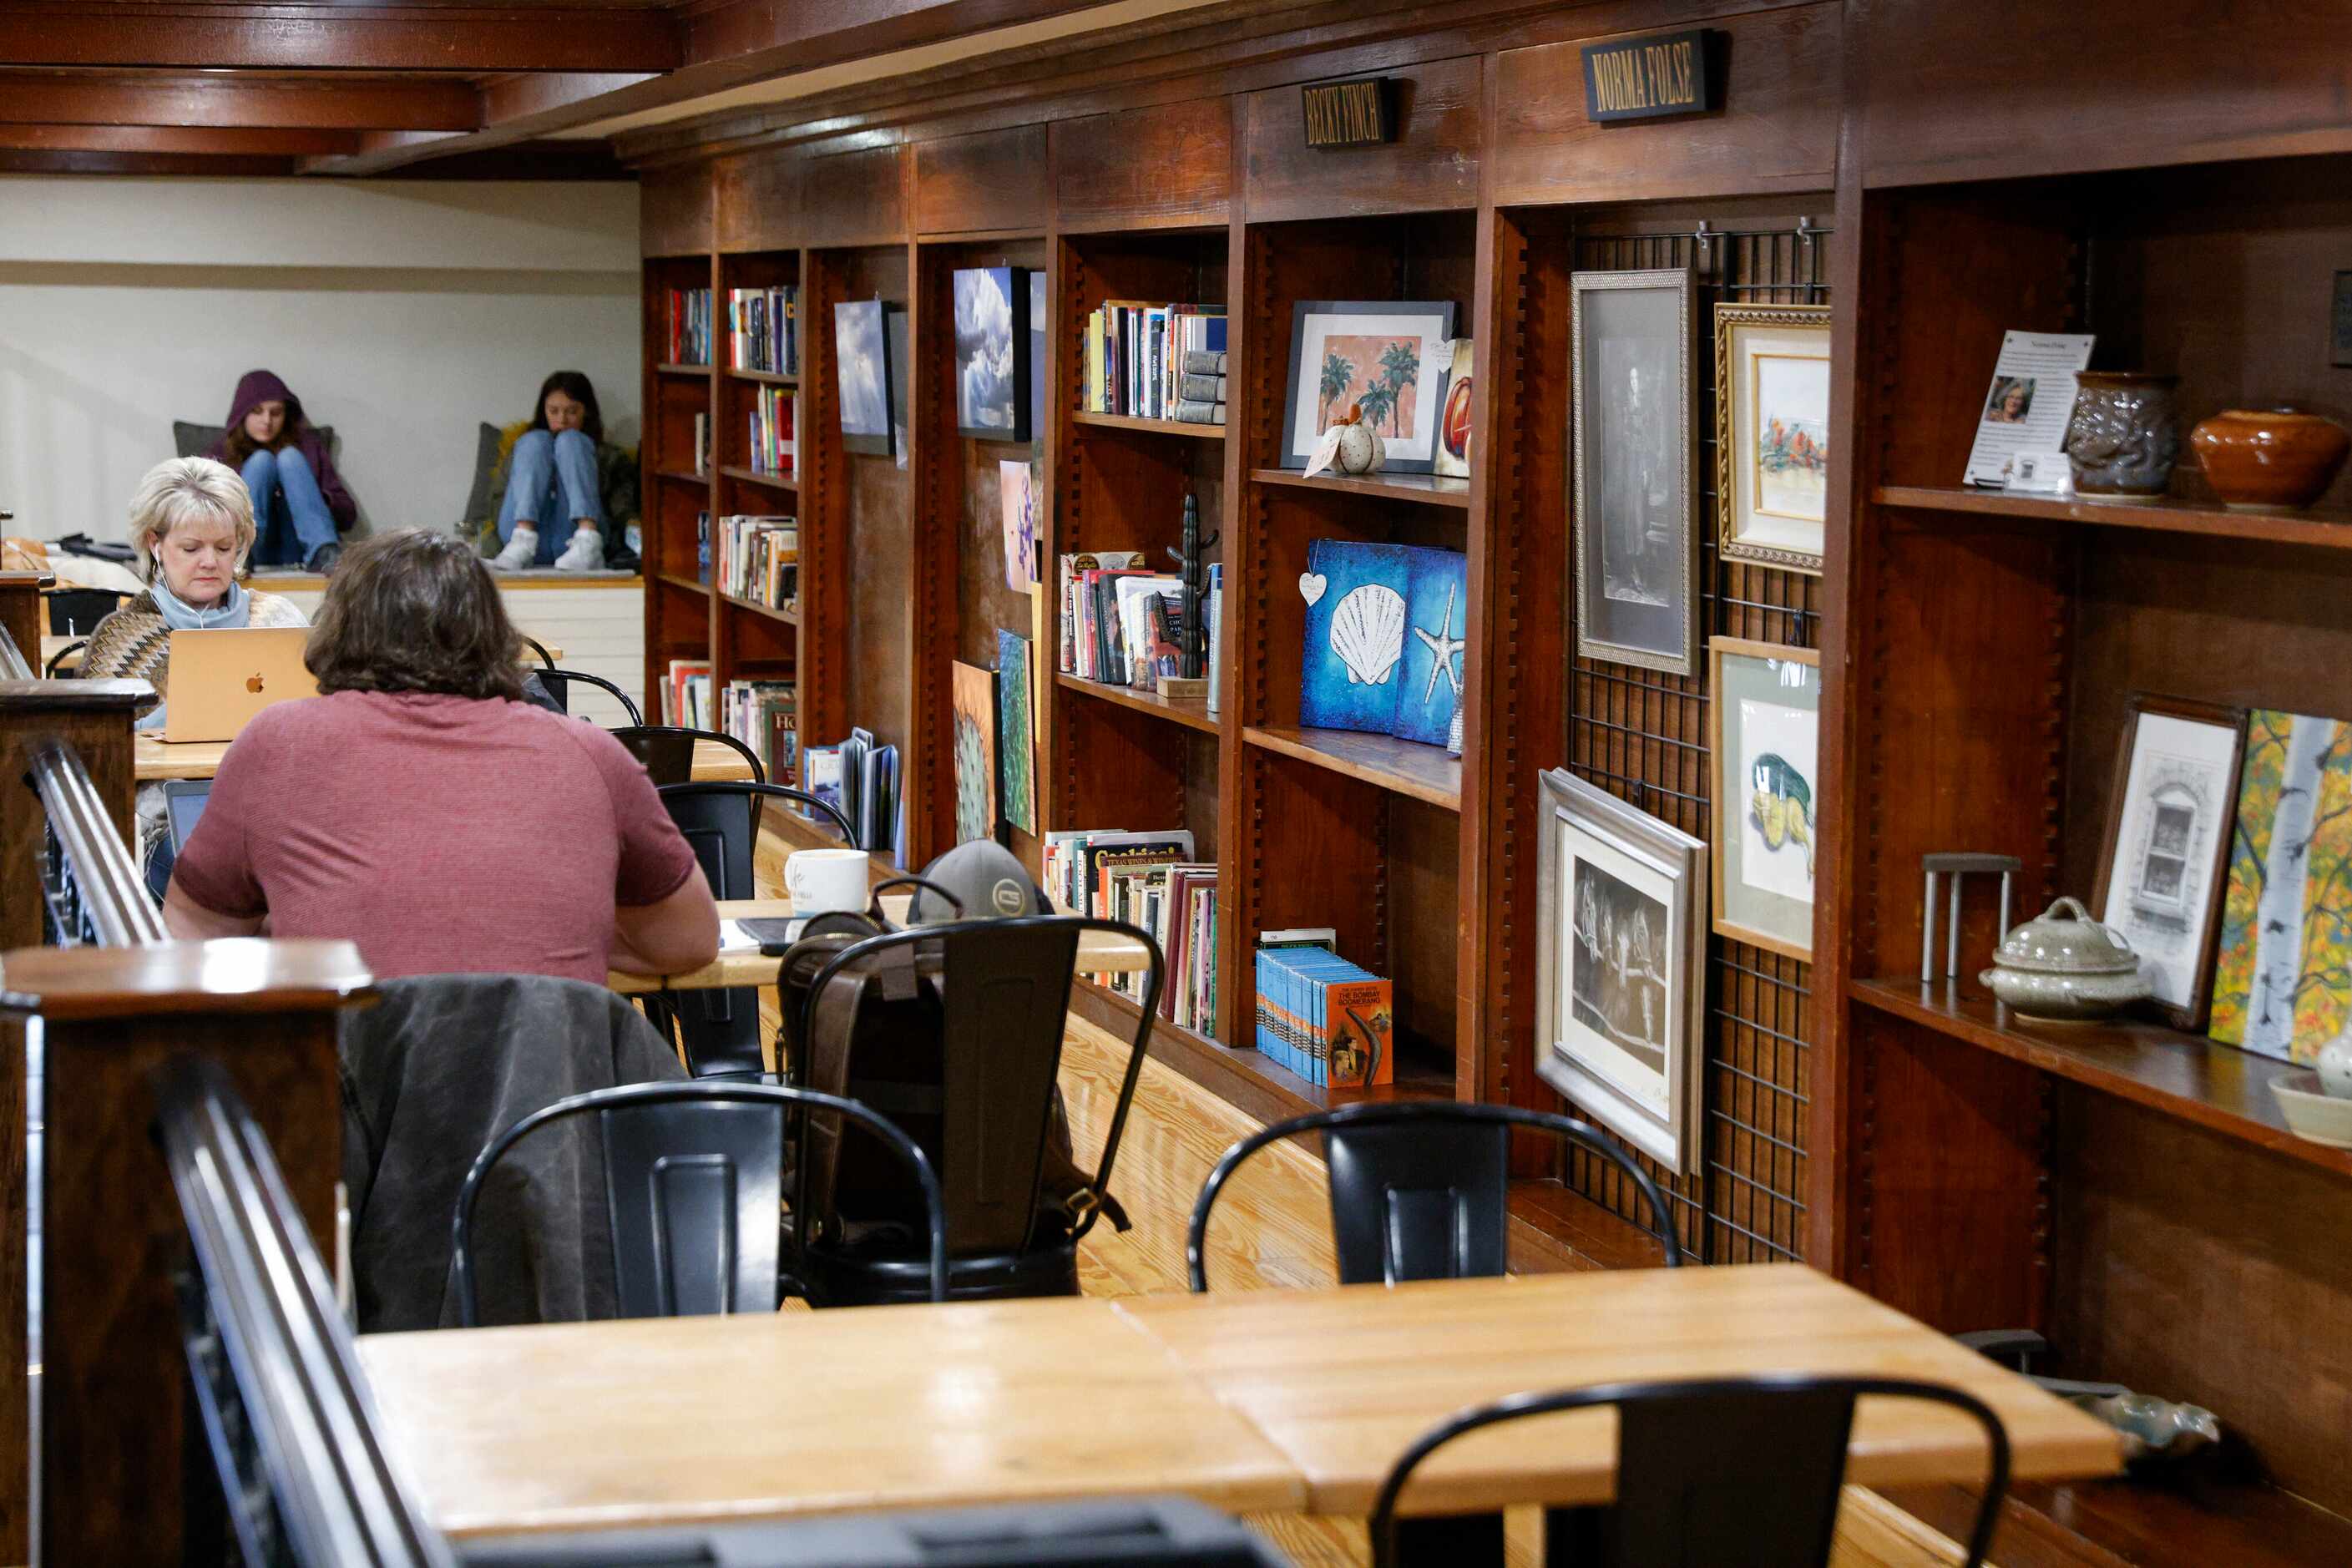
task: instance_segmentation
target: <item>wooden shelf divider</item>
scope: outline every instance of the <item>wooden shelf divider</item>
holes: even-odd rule
[[[1139,691],[1058,671],[1056,683],[1066,689],[1212,734],[1223,732],[1219,720],[1208,712],[1204,700],[1176,700],[1153,692]]]
[[[717,595],[727,606],[796,626],[800,623],[797,606],[783,607],[768,605],[760,602],[722,592]]]
[[[1375,733],[1297,727],[1250,726],[1243,733],[1251,743],[1451,811],[1461,810],[1461,759],[1448,754],[1444,749]]]
[[[2244,510],[2167,498],[2145,502],[2121,502],[2092,499],[2024,495],[1962,488],[1880,486],[1873,492],[1878,504],[2024,521],[2062,521],[2088,526],[2294,544],[2329,549],[2352,549],[2352,512],[2275,510]]]
[[[1421,474],[1391,474],[1354,477],[1325,472],[1310,478],[1299,470],[1261,468],[1251,470],[1250,479],[1261,484],[1339,491],[1344,493],[1467,510],[1470,504],[1469,481],[1464,479]]]

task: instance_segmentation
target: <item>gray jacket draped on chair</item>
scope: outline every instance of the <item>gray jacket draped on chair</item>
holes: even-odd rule
[[[352,1212],[352,1269],[361,1332],[455,1327],[459,1320],[451,1267],[451,1225],[459,1189],[476,1157],[495,1136],[527,1115],[570,1095],[622,1084],[684,1079],[676,1052],[626,1000],[597,984],[539,976],[446,974],[388,981],[377,1005],[345,1015],[340,1041],[345,1121],[344,1173]],[[592,1122],[573,1120],[530,1135],[505,1158],[484,1188],[475,1215],[474,1248],[483,1324],[604,1319],[615,1315],[616,1299],[601,1147]]]

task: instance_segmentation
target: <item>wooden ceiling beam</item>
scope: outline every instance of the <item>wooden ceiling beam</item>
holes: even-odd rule
[[[28,151],[295,157],[356,152],[362,133],[352,131],[287,129],[0,124],[0,151]]]
[[[352,5],[317,3],[215,6],[53,5],[44,0],[0,0],[0,48],[10,65],[122,68],[284,69],[485,72],[519,71],[664,71],[683,62],[681,27],[670,12],[655,9]]]
[[[467,131],[482,124],[482,97],[471,83],[457,79],[252,80],[205,76],[120,77],[51,71],[0,71],[0,123],[345,130]]]
[[[0,151],[0,174],[160,176],[190,175],[215,177],[271,178],[288,176],[297,172],[298,159],[285,156],[87,152],[66,150]]]

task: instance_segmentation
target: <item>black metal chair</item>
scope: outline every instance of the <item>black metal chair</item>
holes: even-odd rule
[[[1049,915],[925,925],[873,937],[844,948],[812,980],[800,1022],[800,1039],[809,1042],[825,989],[836,974],[903,963],[927,944],[937,952],[940,1065],[936,1083],[911,1082],[887,1094],[850,1065],[860,1098],[887,1114],[928,1152],[941,1173],[950,1247],[950,1296],[959,1300],[1077,1293],[1076,1247],[1101,1213],[1139,1079],[1162,981],[1162,958],[1151,935],[1133,926],[1089,917]],[[1038,1207],[1079,940],[1088,930],[1108,932],[1143,944],[1151,960],[1140,1013],[1097,1166],[1066,1226],[1039,1223]],[[812,1173],[830,1156],[836,1176],[859,1156],[854,1142],[802,1116],[794,1175],[794,1268],[818,1306],[872,1304],[915,1300],[919,1263],[884,1225],[869,1235],[810,1236],[829,1205],[811,1193]],[[845,1234],[859,1216],[843,1214]]]
[[[829,803],[807,792],[764,783],[707,781],[660,786],[659,795],[683,836],[693,847],[715,897],[721,900],[755,899],[758,895],[754,872],[760,814],[765,800],[778,799],[815,811],[841,833],[845,843],[855,843],[847,819]],[[650,998],[649,1015],[680,1042],[689,1072],[696,1077],[760,1078],[765,1070],[760,1047],[759,987],[747,986],[662,993]]]
[[[521,642],[528,647],[538,658],[541,669],[556,668],[554,658],[548,649],[535,639],[518,634]]]
[[[740,753],[751,771],[751,782],[764,784],[767,781],[766,771],[753,750],[738,738],[725,732],[677,726],[635,725],[615,729],[610,731],[646,769],[656,787],[692,783],[696,744],[703,740],[723,744]]]
[[[463,1327],[477,1326],[478,1307],[471,1240],[472,1215],[481,1188],[501,1158],[520,1140],[558,1120],[593,1115],[600,1124],[618,1298],[624,1318],[774,1310],[780,1299],[779,1221],[786,1107],[815,1108],[861,1123],[913,1170],[929,1216],[928,1300],[945,1300],[949,1279],[941,1185],[923,1151],[886,1118],[856,1101],[788,1086],[734,1083],[629,1084],[569,1097],[520,1120],[485,1148],[464,1180],[452,1223],[452,1255]]]
[[[1666,1267],[1678,1267],[1684,1260],[1669,1209],[1657,1185],[1614,1140],[1581,1121],[1511,1106],[1423,1101],[1359,1103],[1270,1125],[1232,1145],[1212,1172],[1194,1205],[1187,1235],[1187,1260],[1192,1291],[1206,1291],[1204,1245],[1211,1212],[1223,1185],[1250,1154],[1285,1138],[1319,1130],[1324,1135],[1339,1273],[1342,1284],[1501,1276],[1507,1268],[1509,1145],[1514,1128],[1550,1133],[1611,1161],[1628,1175],[1643,1196]]]
[[[83,588],[53,588],[42,591],[40,596],[46,602],[48,636],[87,636],[103,617],[118,607],[124,595],[116,590]]]
[[[87,647],[89,639],[79,638],[58,649],[45,664],[44,674],[46,678],[56,679],[60,668],[69,656]]]
[[[572,696],[571,688],[575,684],[603,690],[620,703],[632,726],[641,726],[644,722],[642,713],[635,702],[618,686],[604,678],[583,671],[558,668],[551,663],[531,671],[559,710],[569,714]]]
[[[1988,1551],[2010,1478],[2010,1446],[1998,1415],[1975,1397],[1954,1387],[1905,1379],[1788,1374],[1734,1379],[1625,1383],[1563,1392],[1522,1394],[1457,1414],[1419,1438],[1396,1463],[1382,1485],[1369,1521],[1374,1566],[1502,1561],[1498,1531],[1468,1542],[1446,1535],[1444,1521],[1398,1521],[1398,1500],[1417,1467],[1456,1437],[1503,1423],[1567,1411],[1612,1406],[1617,1410],[1617,1496],[1608,1507],[1547,1510],[1546,1561],[1592,1568],[1635,1568],[1731,1563],[1746,1568],[1822,1568],[1830,1560],[1856,1397],[1867,1394],[1940,1403],[1973,1417],[1985,1432],[1990,1452],[1988,1479],[1961,1568],[1978,1568]],[[1407,1542],[1400,1524],[1437,1525]]]

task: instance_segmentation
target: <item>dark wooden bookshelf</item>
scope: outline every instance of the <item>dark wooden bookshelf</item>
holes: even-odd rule
[[[799,624],[799,615],[796,605],[774,606],[730,594],[721,593],[718,596],[729,607],[795,626]]]
[[[724,373],[730,379],[787,387],[796,387],[801,380],[798,375],[729,367]]]
[[[1326,471],[1308,478],[1302,470],[1262,468],[1251,470],[1250,478],[1260,484],[1316,489],[1459,509],[1470,507],[1469,481],[1465,479],[1418,474],[1346,476]]]
[[[739,482],[767,489],[786,491],[796,491],[798,488],[798,472],[771,472],[737,465],[719,465],[719,472]]]
[[[1448,755],[1445,750],[1382,734],[1300,727],[1249,726],[1243,732],[1248,742],[1456,813],[1461,809],[1461,759]]]
[[[1958,487],[1880,486],[1873,495],[1879,505],[2021,521],[2065,522],[2092,527],[2300,545],[2324,549],[2352,549],[2352,510],[2239,510],[2169,498],[2137,503],[2011,494]]]
[[[1056,683],[1065,689],[1213,735],[1223,731],[1218,719],[1208,712],[1205,699],[1187,700],[1171,699],[1157,692],[1139,691],[1109,683],[1096,681],[1065,672],[1056,672]]]
[[[1069,416],[1073,424],[1079,426],[1164,435],[1194,439],[1222,441],[1226,438],[1225,426],[1165,419],[1155,419],[1080,411],[1076,411]]]
[[[2022,1017],[1979,989],[1948,981],[1926,987],[1915,980],[1873,980],[1854,982],[1849,990],[1856,1001],[1933,1029],[1942,1035],[2223,1133],[2232,1139],[2352,1175],[2352,1152],[2299,1138],[2286,1127],[2270,1085],[2297,1069],[2293,1064],[2246,1051],[2158,1024],[2120,1020],[2053,1024]]]
[[[655,365],[656,372],[659,374],[682,377],[707,378],[711,371],[710,365],[676,363],[662,363]]]

